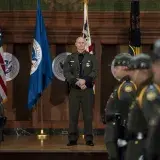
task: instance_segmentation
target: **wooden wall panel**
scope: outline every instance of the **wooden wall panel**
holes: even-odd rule
[[[29,48],[29,44],[14,44],[14,48],[13,53],[16,58],[17,58],[20,64],[20,68],[19,73],[15,79],[13,81],[13,87],[12,94],[13,106],[16,110],[16,120],[20,121],[26,121],[31,119],[31,114],[27,107],[28,89],[30,72],[31,62],[30,64]]]
[[[101,69],[101,105],[100,107],[101,111],[101,115],[105,114],[104,113],[104,109],[108,99],[110,95],[113,91],[114,87],[117,82],[117,81],[113,76],[111,72],[111,64],[114,58],[114,56],[118,53],[117,48],[117,46],[115,45],[102,45],[102,52]]]

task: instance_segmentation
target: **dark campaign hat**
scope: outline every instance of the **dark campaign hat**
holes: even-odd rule
[[[154,54],[160,54],[160,39],[158,39],[154,42],[153,49]]]
[[[154,52],[151,56],[152,62],[156,62],[156,61],[160,60],[160,54],[155,54]]]
[[[151,63],[152,65],[151,61],[151,57],[149,55],[142,53],[141,53],[137,55],[132,58],[128,67],[130,70],[139,69],[147,69],[151,68]]]
[[[113,65],[116,66],[128,66],[132,57],[130,54],[126,53],[121,53],[115,56]]]
[[[151,55],[151,58],[153,62],[158,61],[156,60],[160,60],[160,39],[159,39],[157,40],[156,40],[153,46],[153,51]]]

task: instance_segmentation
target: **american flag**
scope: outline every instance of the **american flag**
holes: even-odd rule
[[[83,37],[85,38],[87,43],[86,46],[86,51],[87,51],[91,54],[93,54],[93,46],[91,42],[90,29],[89,30],[88,15],[88,0],[84,0],[84,20],[83,29],[82,34],[83,32]],[[93,89],[95,95],[95,84],[94,82]]]
[[[6,84],[5,69],[5,64],[3,58],[3,54],[2,39],[2,33],[0,29],[0,103],[4,103],[7,99],[7,88]]]
[[[86,47],[86,51],[87,51],[91,54],[93,54],[93,45],[92,47],[90,32],[88,20],[88,1],[86,0],[84,2],[84,19],[83,30],[82,34],[83,32],[83,37],[85,38],[87,43]]]

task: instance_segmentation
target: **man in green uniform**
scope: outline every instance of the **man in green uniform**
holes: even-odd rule
[[[155,97],[155,94],[152,94],[153,99],[152,97],[154,103],[153,106],[155,110],[155,112],[151,119],[150,120],[149,125],[149,129],[148,133],[146,149],[147,149],[146,154],[146,159],[149,160],[160,160],[160,40],[157,40],[154,44],[154,50],[152,56],[152,62],[153,80],[155,84],[156,82],[157,86],[158,91],[159,89],[159,95],[158,93]]]
[[[121,143],[119,143],[119,147],[117,144],[118,138],[120,141],[118,142],[125,142],[125,130],[128,117],[128,111],[130,106],[132,102],[135,97],[136,87],[134,83],[130,80],[129,74],[128,67],[127,67],[130,62],[131,56],[128,54],[118,54],[115,58],[113,62],[113,70],[112,72],[115,78],[120,80],[119,84],[115,88],[108,101],[106,105],[105,112],[105,121],[106,125],[105,132],[105,142],[108,154],[109,154],[109,159],[112,160],[120,160],[124,159],[125,148],[125,144]]]
[[[94,96],[93,89],[93,84],[97,75],[97,62],[95,56],[85,51],[86,42],[84,38],[79,36],[76,40],[75,46],[77,47],[77,52],[67,56],[63,69],[64,71],[64,76],[69,84],[70,88],[69,101],[69,137],[68,135],[69,143],[66,145],[70,146],[73,145],[77,145],[78,135],[78,127],[77,129],[79,115],[80,105],[82,108],[84,123],[84,131],[86,143],[86,145],[92,146],[94,145],[93,141],[92,126],[92,112]]]
[[[148,132],[149,126],[149,124],[152,118],[155,114],[157,112],[155,108],[160,107],[156,105],[156,104],[159,94],[159,89],[158,85],[154,84],[152,78],[153,78],[152,73],[151,64],[151,59],[148,55],[144,54],[140,54],[132,58],[129,69],[134,70],[134,72],[131,77],[131,79],[136,83],[138,90],[137,88],[137,93],[135,101],[133,102],[131,106],[129,115],[127,129],[128,127],[128,143],[127,147],[126,160],[133,160],[142,159],[144,158],[145,150],[145,144]]]
[[[150,127],[147,140],[147,148],[145,160],[160,160],[160,114],[158,115],[156,115],[158,116],[152,119],[152,124],[151,122]]]

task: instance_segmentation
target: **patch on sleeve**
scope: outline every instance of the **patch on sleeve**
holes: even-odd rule
[[[127,86],[126,85],[124,89],[126,93],[127,91],[128,93],[133,91],[133,90],[132,86],[128,85]]]
[[[157,95],[155,92],[151,91],[149,92],[148,92],[146,96],[147,100],[152,101],[156,99]]]

